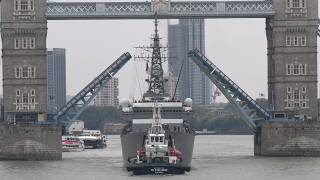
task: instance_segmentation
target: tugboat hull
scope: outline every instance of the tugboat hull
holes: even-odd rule
[[[178,132],[167,132],[174,140],[176,148],[180,150],[182,154],[182,162],[177,165],[150,164],[146,164],[140,165],[129,163],[129,159],[137,155],[137,151],[142,145],[145,136],[148,132],[129,132],[131,133],[121,135],[121,140],[123,159],[124,165],[128,171],[135,171],[132,173],[137,174],[141,173],[144,174],[161,174],[161,169],[166,170],[162,174],[180,174],[182,174],[178,172],[185,171],[190,171],[191,167],[191,163],[195,136],[194,133]]]
[[[190,171],[190,168],[178,166],[173,165],[159,164],[150,164],[146,165],[138,165],[134,167],[128,167],[127,169],[128,171],[132,171],[134,175],[143,175],[152,174],[156,175],[171,174],[184,174],[186,170],[187,171]]]

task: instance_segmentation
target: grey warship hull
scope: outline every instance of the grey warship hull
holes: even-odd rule
[[[148,56],[146,70],[149,77],[145,80],[148,84],[148,90],[144,93],[141,101],[132,100],[134,102],[124,101],[120,102],[122,109],[123,117],[128,123],[124,128],[121,135],[122,152],[124,164],[128,171],[132,171],[136,174],[157,174],[168,173],[172,174],[179,173],[190,170],[195,134],[191,128],[189,123],[193,113],[192,108],[192,100],[188,98],[183,102],[175,100],[175,95],[170,96],[167,89],[165,89],[165,83],[167,82],[163,76],[164,74],[162,66],[161,47],[158,29],[157,12],[155,15],[155,33],[153,37],[153,43],[151,47],[152,51],[152,55]],[[141,162],[140,160],[141,149],[145,148],[144,154],[154,154],[161,154],[160,150],[146,152],[145,143],[148,145],[148,142],[164,143],[167,139],[169,143],[165,146],[170,146],[174,152],[172,153],[167,151],[160,157],[168,156],[177,158],[176,151],[179,156],[179,162],[177,163],[177,159],[165,161],[158,156]],[[145,140],[146,135],[150,136],[148,132],[155,119],[160,120],[161,118],[161,128],[164,133],[161,133],[165,140],[153,139]],[[157,143],[149,146],[155,149],[160,149]],[[159,113],[154,113],[154,107],[158,107]],[[133,157],[137,159],[137,161],[132,162]],[[157,114],[157,118],[155,118],[155,114]],[[141,155],[141,157],[147,157],[142,155]]]

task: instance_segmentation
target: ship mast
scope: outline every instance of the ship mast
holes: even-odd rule
[[[159,22],[157,18],[157,13],[155,13],[155,33],[152,39],[153,39],[152,53],[151,64],[150,69],[151,67],[150,73],[150,77],[147,81],[149,86],[148,90],[145,96],[152,97],[157,100],[160,100],[165,95],[164,86],[164,81],[162,64],[161,53],[160,40],[158,32],[158,24]]]
[[[155,103],[153,109],[153,118],[152,127],[150,129],[150,133],[155,134],[163,134],[165,133],[162,127],[161,118],[161,109],[158,104]]]

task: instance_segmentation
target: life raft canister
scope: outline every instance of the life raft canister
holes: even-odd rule
[[[144,147],[141,147],[138,152],[139,157],[144,157],[146,152],[145,151]]]
[[[178,150],[175,148],[171,148],[169,152],[170,152],[170,156],[175,156],[180,159],[181,159],[182,155],[182,153]]]

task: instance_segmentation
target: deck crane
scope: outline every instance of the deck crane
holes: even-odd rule
[[[189,51],[188,55],[199,67],[208,77],[224,95],[230,102],[233,106],[234,105],[239,112],[245,119],[247,124],[251,127],[253,131],[256,131],[256,120],[264,120],[268,121],[271,119],[271,115],[259,105],[245,92],[237,85],[227,76],[216,66],[203,55],[197,48],[193,50]]]
[[[77,119],[84,110],[94,98],[104,85],[130,60],[132,56],[131,56],[128,52],[123,54],[114,62],[98,76],[93,80],[75,96],[64,105],[53,118],[56,122],[61,122],[66,124],[66,126],[72,125],[70,124]]]

